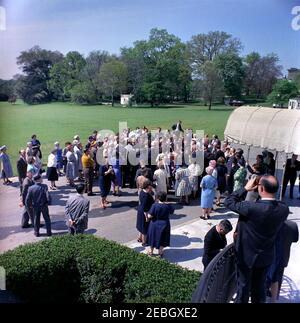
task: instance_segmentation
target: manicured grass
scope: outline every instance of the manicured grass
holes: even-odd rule
[[[233,108],[222,105],[215,106],[210,112],[207,107],[198,104],[182,105],[171,105],[152,108],[146,106],[130,108],[124,108],[120,106],[113,107],[102,105],[97,105],[85,106],[59,102],[55,103],[39,105],[27,105],[19,101],[14,106],[6,102],[0,102],[0,145],[7,145],[15,173],[16,167],[15,165],[18,154],[18,150],[25,147],[32,134],[37,134],[38,138],[42,142],[43,161],[45,164],[48,155],[55,141],[59,141],[63,148],[64,142],[72,139],[74,135],[78,134],[84,143],[93,130],[111,129],[117,133],[119,121],[127,122],[129,127],[133,128],[146,125],[150,130],[159,126],[164,129],[168,129],[178,120],[182,120],[184,128],[193,128],[193,130],[203,130],[210,135],[216,133],[222,138],[227,120]]]

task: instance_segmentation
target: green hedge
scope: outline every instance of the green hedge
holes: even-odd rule
[[[51,238],[38,243],[21,246],[0,256],[0,265],[6,269],[7,289],[26,302],[52,302],[61,303],[80,302],[93,303],[116,302],[161,302],[165,303],[176,302],[189,302],[200,278],[200,272],[190,271],[169,263],[167,261],[148,257],[147,255],[139,254],[128,248],[107,240],[88,235],[82,235],[72,236],[66,235]]]

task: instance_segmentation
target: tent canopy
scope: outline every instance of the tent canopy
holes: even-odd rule
[[[300,110],[293,110],[257,107],[244,106],[234,110],[228,120],[224,135],[226,139],[237,143],[271,150],[275,150],[279,152],[292,153],[300,155]]]

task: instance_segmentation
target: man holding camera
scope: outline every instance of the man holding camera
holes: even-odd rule
[[[252,303],[264,303],[266,298],[266,292],[265,287],[267,271],[273,261],[276,236],[289,214],[289,208],[282,202],[276,200],[275,196],[279,186],[278,180],[273,175],[266,175],[261,177],[258,184],[256,178],[249,180],[245,187],[233,193],[225,199],[224,205],[231,210],[239,214],[239,218],[235,234],[236,265],[237,275],[237,303],[248,303],[250,293]],[[248,201],[243,201],[247,192],[258,189],[258,193],[261,199],[256,202]]]

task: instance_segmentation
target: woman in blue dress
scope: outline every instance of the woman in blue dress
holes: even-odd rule
[[[113,168],[109,165],[108,160],[109,159],[105,158],[105,163],[99,167],[99,183],[101,198],[100,206],[102,209],[106,209],[106,208],[109,204],[108,200],[107,202],[107,197],[109,194],[111,186],[111,182],[113,177]]]
[[[0,148],[0,149],[1,175],[2,180],[3,178],[3,184],[5,185],[10,184],[13,182],[8,179],[13,176],[13,173],[11,164],[10,159],[6,152],[7,151],[7,147],[5,145]]]
[[[213,203],[215,195],[215,191],[217,187],[217,179],[213,176],[212,176],[214,169],[214,168],[210,166],[206,168],[206,171],[207,175],[203,177],[200,186],[202,188],[201,199],[201,206],[203,210],[203,215],[200,216],[200,218],[205,219],[209,219],[210,217],[211,210],[213,206]]]
[[[137,241],[142,243],[142,246],[146,246],[146,242],[149,224],[149,220],[147,216],[150,209],[154,202],[154,199],[152,193],[153,188],[150,180],[147,179],[143,182],[142,189],[139,195],[139,203],[137,215],[137,220],[136,227],[139,232],[139,236]]]
[[[111,164],[113,168],[114,174],[113,183],[113,195],[116,196],[120,196],[120,188],[122,185],[122,176],[121,172],[119,154],[117,149],[116,153],[116,157],[111,158]]]
[[[166,203],[167,195],[165,192],[158,192],[156,197],[157,197],[158,202],[152,205],[151,209],[149,211],[148,218],[152,219],[151,220],[149,227],[148,233],[148,237],[147,241],[150,247],[148,254],[152,257],[154,248],[159,249],[159,256],[162,257],[164,248],[170,245],[170,235],[171,229],[170,224],[169,215],[173,213],[174,209],[171,205]]]

